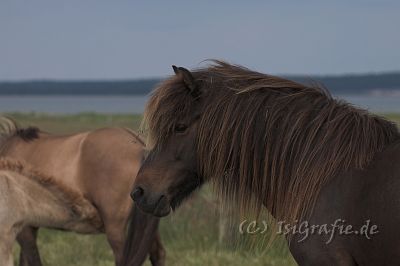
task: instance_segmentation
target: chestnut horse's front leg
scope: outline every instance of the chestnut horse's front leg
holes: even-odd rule
[[[21,248],[20,255],[19,265],[22,266],[42,266],[40,256],[37,245],[37,238],[38,228],[30,227],[25,227],[17,236],[17,240]]]
[[[165,265],[165,261],[166,253],[160,238],[159,232],[157,229],[157,233],[156,231],[154,241],[153,243],[149,254],[150,255],[150,259],[152,266],[163,266]]]

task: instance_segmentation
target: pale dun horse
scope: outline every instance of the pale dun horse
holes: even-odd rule
[[[103,226],[98,212],[93,205],[79,194],[59,183],[54,182],[54,179],[29,168],[26,164],[6,158],[0,158],[0,165],[0,265],[13,266],[13,262],[12,249],[17,235],[26,225],[39,227],[46,226],[69,230],[81,233],[99,233]]]
[[[72,191],[75,196],[70,199],[79,199],[78,203],[84,201],[96,211],[96,219],[102,221],[102,227],[92,231],[106,234],[107,239],[114,253],[116,266],[128,263],[132,265],[141,265],[149,254],[152,265],[164,265],[165,253],[158,234],[158,219],[154,218],[139,211],[133,218],[136,226],[130,228],[129,232],[135,233],[135,240],[130,245],[130,254],[135,254],[127,261],[123,261],[124,245],[127,232],[127,224],[130,213],[136,212],[129,195],[132,186],[144,156],[144,144],[135,132],[122,128],[106,128],[69,135],[59,136],[50,134],[33,127],[19,128],[14,121],[8,118],[2,118],[0,122],[0,156],[4,156],[27,163],[32,167],[52,178],[52,183],[59,184],[59,190]],[[17,239],[21,247],[20,266],[42,266],[36,241],[38,227],[44,226],[54,228],[61,228],[58,224],[47,224],[20,222],[18,226],[27,225],[18,235]],[[48,200],[53,198],[51,191],[41,194],[48,196]],[[70,204],[71,209],[75,206]],[[20,191],[21,195],[25,191]]]

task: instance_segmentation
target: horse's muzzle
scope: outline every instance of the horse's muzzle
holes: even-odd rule
[[[171,209],[170,203],[166,195],[161,195],[157,196],[151,195],[146,195],[146,191],[142,187],[138,186],[132,190],[130,195],[133,200],[141,210],[145,212],[153,215],[159,217],[167,216],[170,213]]]

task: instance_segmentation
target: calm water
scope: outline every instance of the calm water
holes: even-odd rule
[[[147,96],[34,96],[28,95],[26,96],[0,96],[0,112],[31,112],[54,113],[56,114],[63,113],[98,112],[99,113],[139,113],[143,112]]]
[[[95,112],[102,113],[139,113],[143,112],[147,96],[32,96],[0,96],[0,112],[36,112],[53,113],[55,114],[64,113]],[[357,106],[363,107],[373,112],[396,112],[400,113],[400,97],[382,96],[354,96],[346,95],[340,97]]]

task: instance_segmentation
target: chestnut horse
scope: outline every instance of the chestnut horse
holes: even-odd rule
[[[214,183],[217,195],[243,212],[259,213],[265,207],[275,219],[278,233],[282,224],[292,254],[299,265],[400,265],[400,135],[396,126],[383,118],[331,97],[326,91],[316,86],[307,86],[281,78],[252,71],[242,67],[215,60],[212,66],[191,72],[184,68],[173,67],[176,75],[163,82],[152,94],[145,111],[144,124],[149,136],[149,153],[138,174],[131,196],[142,210],[159,217],[167,215],[187,196],[207,181]],[[303,230],[291,230],[297,226],[303,226]]]
[[[123,254],[127,223],[130,212],[134,209],[129,194],[135,178],[144,156],[144,145],[141,139],[132,130],[121,128],[106,128],[64,136],[58,136],[43,132],[34,127],[20,128],[11,119],[3,118],[0,124],[3,130],[0,139],[0,156],[5,156],[25,162],[47,175],[54,177],[55,181],[60,183],[84,197],[96,208],[103,225],[101,232],[105,233],[108,241],[114,253],[116,265],[122,265]],[[165,253],[158,234],[158,220],[147,217],[142,212],[138,211],[138,219],[144,223],[149,223],[150,229],[146,236],[139,232],[132,248],[136,249],[139,253],[133,259],[136,265],[140,265],[149,253],[153,265],[164,265]],[[20,264],[24,266],[41,265],[38,249],[36,244],[37,228],[33,227],[26,227],[18,236],[18,241],[21,247]],[[142,243],[145,239],[150,243]],[[135,231],[135,227],[130,229]]]

